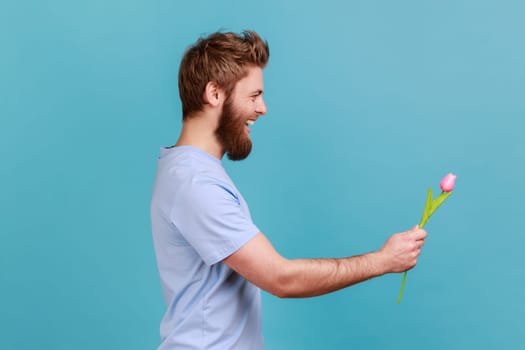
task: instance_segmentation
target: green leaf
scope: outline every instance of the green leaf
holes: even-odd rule
[[[452,191],[450,192],[441,192],[439,196],[434,200],[432,204],[432,208],[428,216],[429,219],[433,214],[444,202],[452,193]]]
[[[426,201],[425,206],[419,226],[421,228],[423,227],[428,219],[431,212],[433,203],[432,198],[433,196],[431,187],[430,189],[429,187]]]
[[[438,209],[441,204],[452,194],[452,190],[451,192],[443,192],[441,193],[433,204],[433,209],[434,211]]]

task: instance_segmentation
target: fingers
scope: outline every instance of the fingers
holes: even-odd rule
[[[410,244],[412,253],[417,259],[421,253],[422,247],[424,246],[425,242],[425,238],[427,235],[426,231],[422,229],[415,228],[412,230],[407,232],[407,234],[406,238],[413,243]]]
[[[414,251],[416,259],[418,257],[419,257],[422,251],[422,247],[424,246],[425,242],[425,240],[423,239],[419,240],[416,240],[415,243],[415,247]]]
[[[424,229],[420,229],[417,224],[417,226],[410,230],[405,233],[412,239],[418,240],[422,240],[426,238],[427,237],[427,233]]]
[[[424,244],[424,240],[418,240],[413,243],[412,248],[411,250],[413,251],[420,252]]]

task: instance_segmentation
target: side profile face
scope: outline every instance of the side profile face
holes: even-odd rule
[[[222,112],[216,134],[230,160],[240,160],[244,159],[250,154],[252,147],[252,143],[250,137],[250,128],[260,116],[266,114],[266,106],[263,99],[263,72],[261,67],[249,67],[247,76],[238,81],[234,89],[231,94],[224,103]]]

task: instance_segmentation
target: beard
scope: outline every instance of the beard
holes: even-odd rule
[[[234,161],[246,159],[252,150],[252,143],[248,135],[246,135],[245,126],[246,120],[239,111],[235,108],[231,99],[227,99],[225,103],[219,120],[219,124],[215,132],[216,136],[223,147],[229,159]]]

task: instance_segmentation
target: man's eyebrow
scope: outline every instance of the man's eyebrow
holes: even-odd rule
[[[263,90],[259,89],[254,91],[250,94],[253,95],[261,95],[263,94]]]

